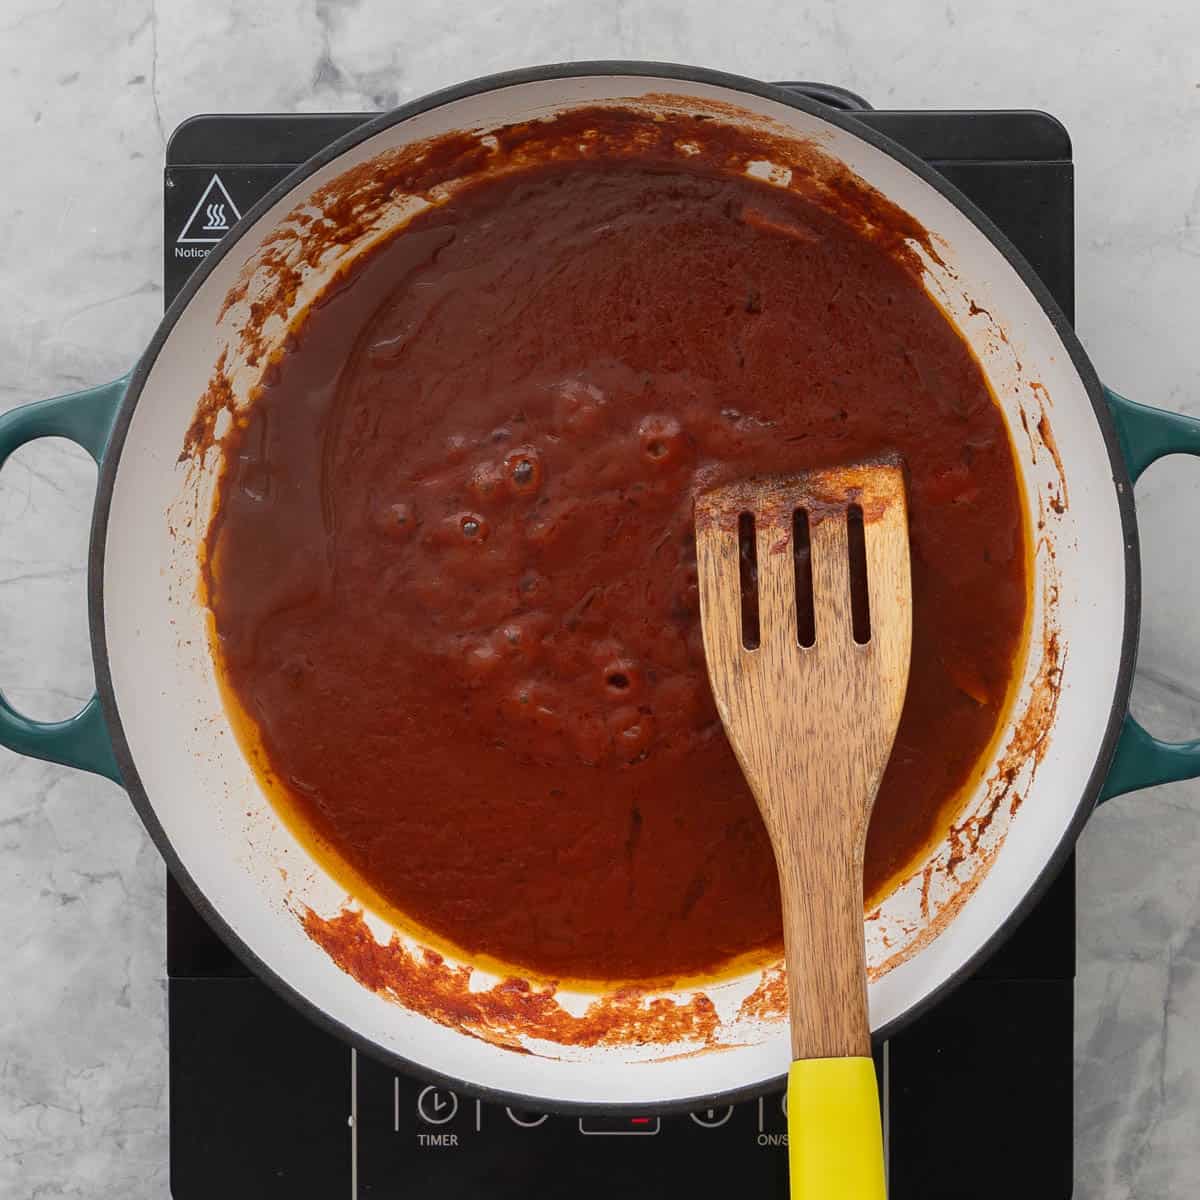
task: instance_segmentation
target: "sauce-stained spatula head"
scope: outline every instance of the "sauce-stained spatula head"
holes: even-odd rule
[[[891,749],[906,690],[911,642],[911,591],[905,486],[901,467],[888,463],[815,471],[795,477],[739,481],[699,496],[695,508],[701,613],[710,684],[727,733],[773,837],[803,813],[845,824],[852,849],[861,849],[878,784]]]

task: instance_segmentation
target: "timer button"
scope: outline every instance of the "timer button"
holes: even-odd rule
[[[458,1112],[458,1099],[455,1093],[433,1086],[428,1086],[421,1091],[417,1100],[417,1115],[426,1123],[432,1125],[443,1125],[452,1120]]]

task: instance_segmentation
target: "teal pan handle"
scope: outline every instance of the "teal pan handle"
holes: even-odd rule
[[[1200,776],[1200,740],[1181,743],[1163,742],[1152,735],[1127,713],[1111,766],[1100,796],[1101,801],[1146,787]],[[1200,456],[1200,421],[1190,417],[1137,404],[1106,388],[1105,396],[1116,425],[1120,446],[1133,483],[1137,480],[1152,463],[1165,456],[1178,453]]]
[[[64,437],[83,447],[99,465],[107,447],[114,418],[124,396],[130,379],[126,376],[111,383],[53,399],[32,403],[0,415],[0,466],[22,445],[41,437]],[[97,694],[93,695],[79,713],[65,721],[51,722],[35,721],[17,712],[0,692],[0,745],[24,755],[91,771],[118,783],[122,782]]]
[[[99,466],[107,447],[113,421],[128,387],[128,375],[108,384],[18,408],[0,416],[0,467],[17,448],[40,437],[63,436],[85,448]],[[91,771],[121,783],[106,724],[95,693],[79,713],[63,722],[40,722],[21,715],[0,693],[0,744],[18,753]],[[1100,800],[1154,785],[1200,776],[1200,740],[1184,743],[1167,743],[1154,738],[1132,716],[1127,714]],[[1104,389],[1131,478],[1135,482],[1152,463],[1169,454],[1184,453],[1200,456],[1200,420],[1137,404]]]

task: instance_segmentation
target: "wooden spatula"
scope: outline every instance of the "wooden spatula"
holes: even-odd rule
[[[725,730],[758,803],[774,848],[781,888],[793,1058],[788,1093],[791,1194],[804,1200],[875,1200],[885,1195],[880,1114],[870,1043],[863,924],[863,856],[870,815],[899,721],[907,684],[911,644],[911,583],[905,489],[900,466],[884,463],[816,471],[796,477],[740,481],[699,496],[695,508],[701,614],[710,683]]]

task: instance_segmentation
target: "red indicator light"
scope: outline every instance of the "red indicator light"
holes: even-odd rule
[[[599,1114],[579,1118],[579,1133],[586,1135],[637,1136],[655,1136],[661,1131],[661,1120],[655,1116],[642,1116],[626,1117]]]

